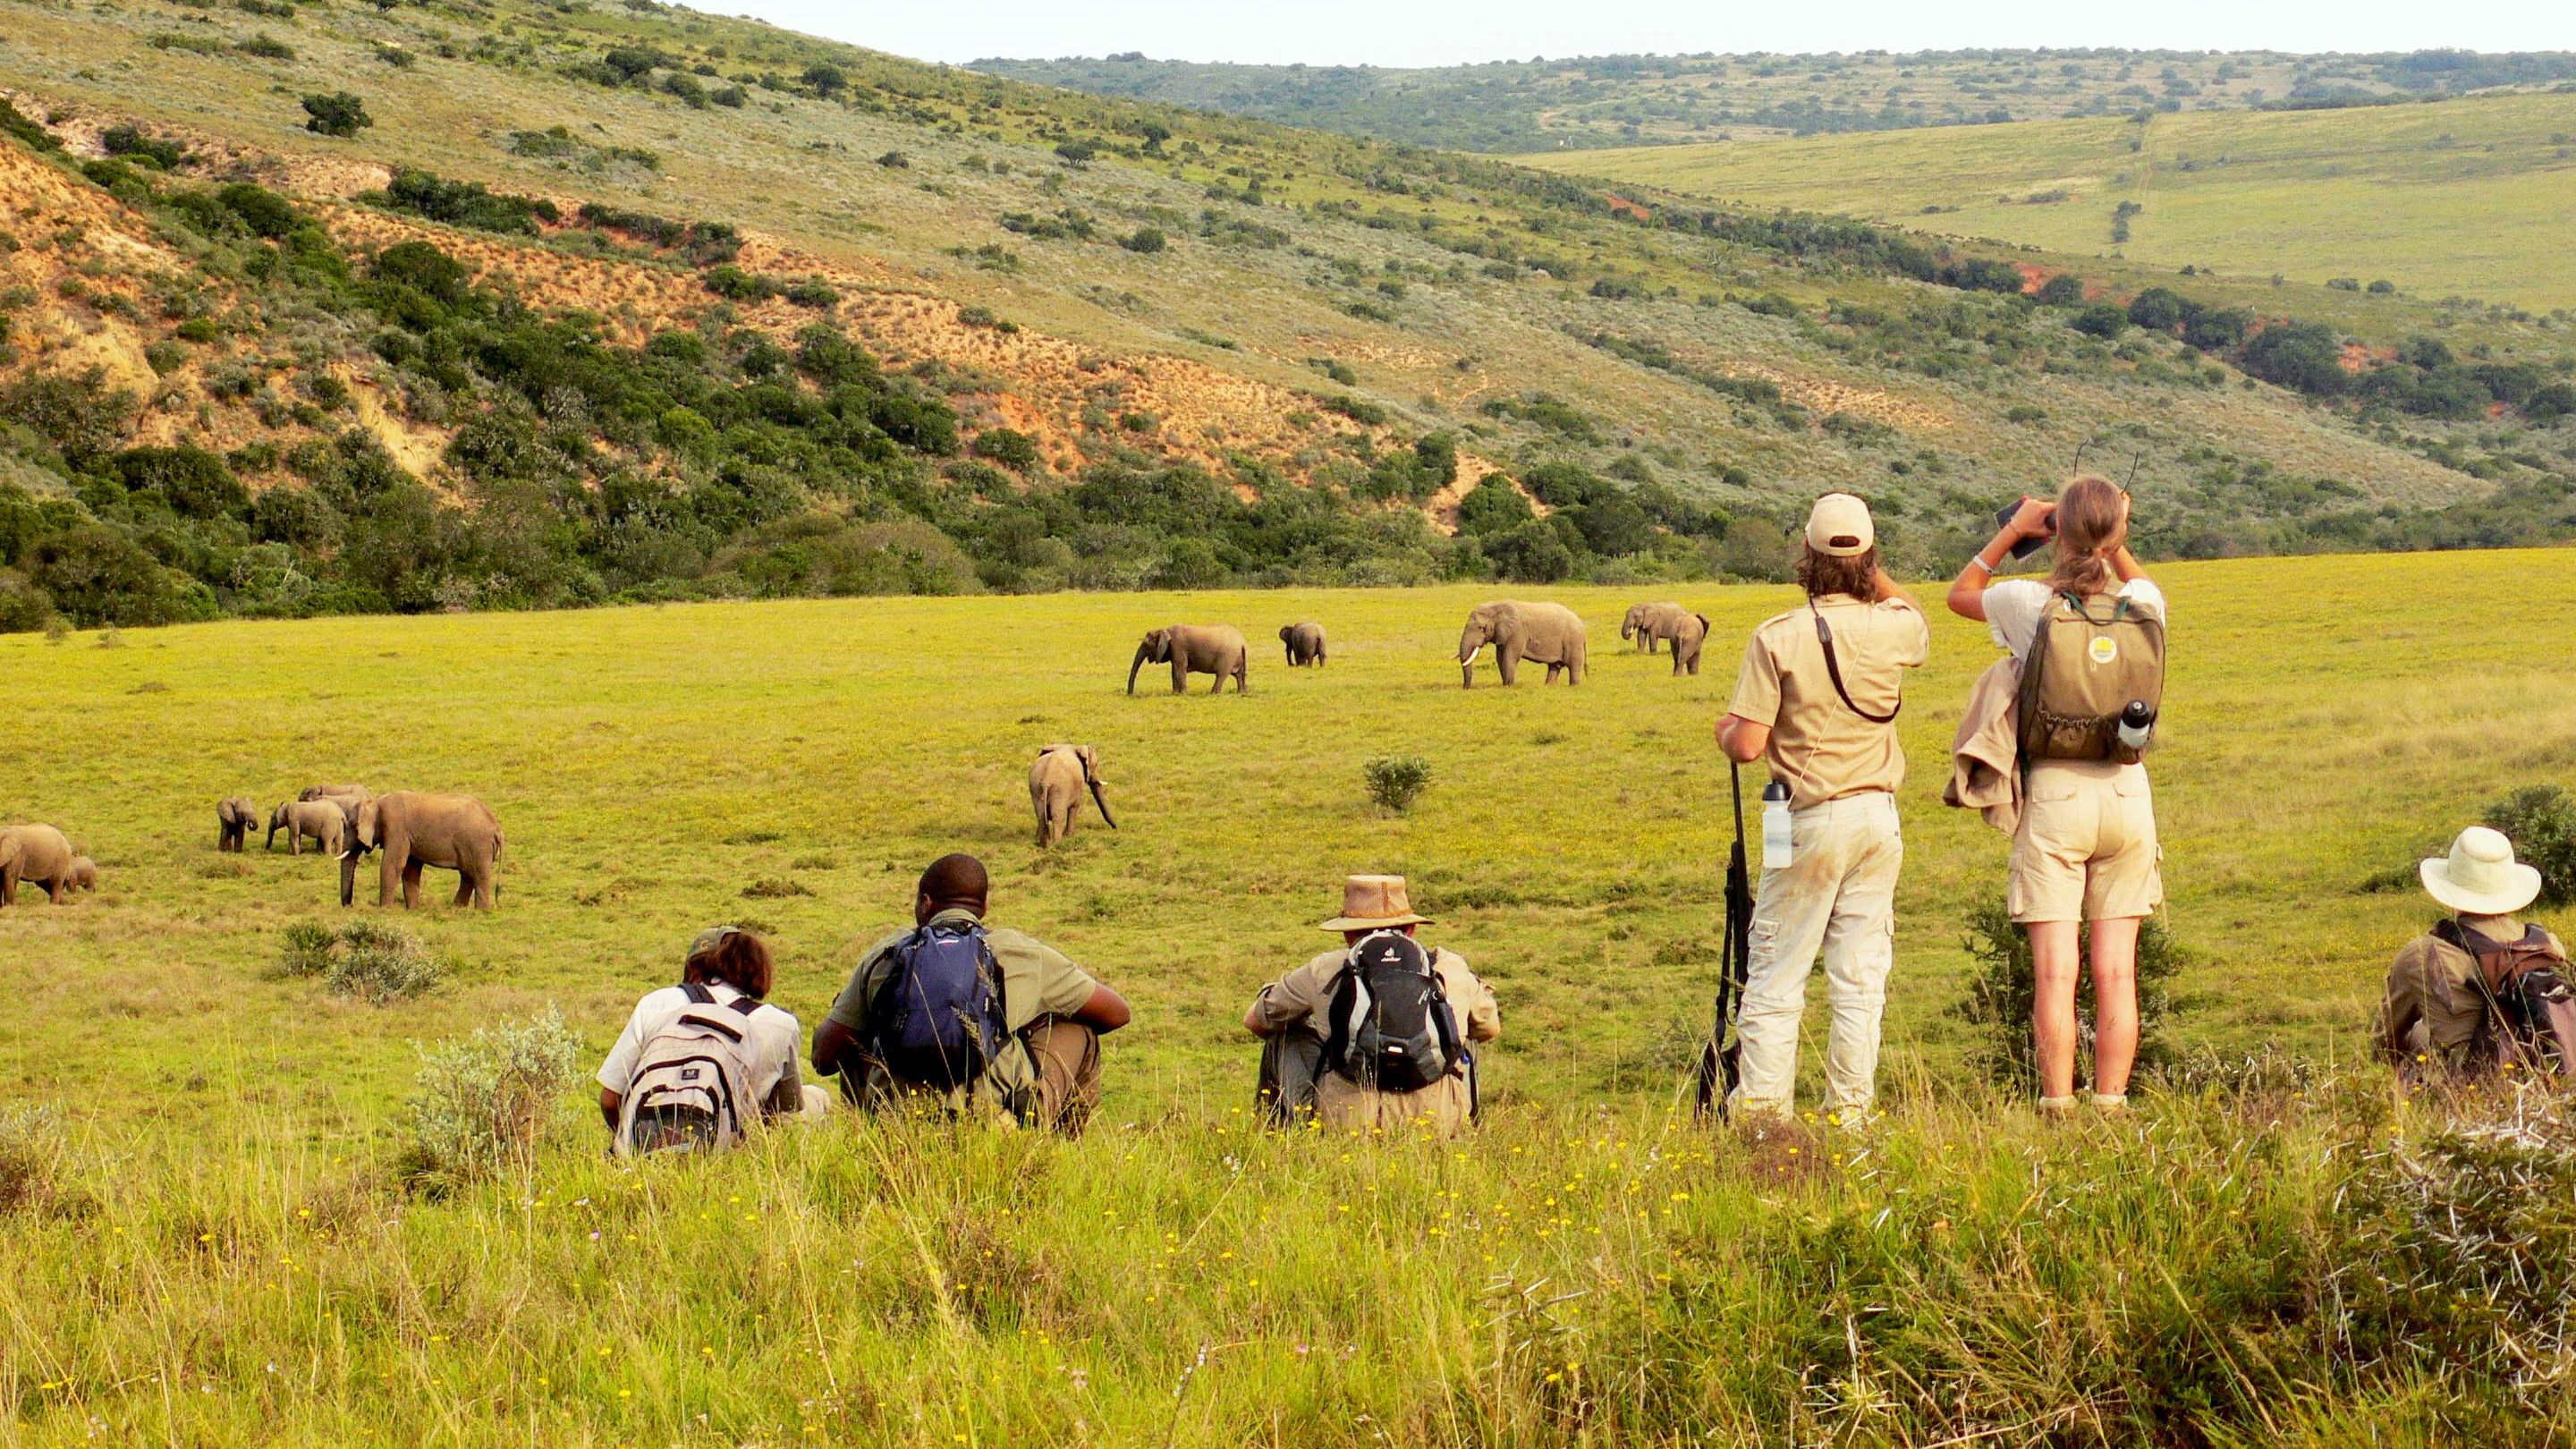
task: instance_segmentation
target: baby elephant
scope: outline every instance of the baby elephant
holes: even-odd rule
[[[0,906],[15,905],[19,883],[25,881],[41,886],[53,904],[62,905],[70,898],[74,883],[74,862],[80,858],[61,831],[51,825],[25,824],[0,828]]]
[[[1698,675],[1704,644],[1711,625],[1703,614],[1685,613],[1669,621],[1668,637],[1673,647],[1673,672],[1677,677],[1687,672],[1691,676]]]
[[[238,852],[246,850],[247,831],[258,827],[259,822],[255,802],[247,797],[233,796],[219,802],[218,813],[220,830],[219,851]]]
[[[81,894],[93,893],[97,888],[98,870],[95,861],[85,855],[76,855],[70,863],[68,882],[68,889]]]
[[[1083,792],[1086,786],[1104,821],[1112,830],[1117,828],[1101,794],[1096,752],[1093,746],[1058,743],[1043,748],[1029,774],[1029,791],[1037,822],[1037,844],[1046,848],[1071,835]]]
[[[1307,621],[1284,626],[1280,629],[1279,636],[1285,647],[1288,667],[1323,667],[1326,662],[1326,644],[1325,631],[1319,623]]]
[[[273,848],[274,836],[280,828],[289,832],[291,854],[300,855],[303,841],[310,838],[321,851],[334,855],[342,854],[350,814],[338,799],[324,799],[281,803],[273,812],[269,821],[266,848]]]

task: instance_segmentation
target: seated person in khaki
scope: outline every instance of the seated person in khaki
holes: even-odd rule
[[[2471,827],[2455,840],[2446,858],[2422,861],[2419,874],[2429,895],[2456,914],[2401,948],[2389,972],[2381,1016],[2380,1049],[2387,1060],[2409,1079],[2472,1074],[2495,1065],[2493,1057],[2477,1058],[2479,1027],[2488,1009],[2479,981],[2477,954],[2512,946],[2534,933],[2563,959],[2566,950],[2553,935],[2521,923],[2514,915],[2536,899],[2542,883],[2539,871],[2516,860],[2508,837],[2486,827]]]
[[[1020,1124],[1080,1135],[1101,1095],[1100,1037],[1129,1023],[1129,1004],[1060,953],[1020,931],[986,927],[990,878],[980,860],[954,853],[932,863],[918,881],[914,929],[891,933],[868,949],[814,1039],[811,1061],[820,1074],[840,1076],[845,1097],[869,1109],[906,1101],[947,1111],[1006,1112]],[[991,1051],[981,1078],[954,1088],[905,1079],[887,1065],[900,1054],[885,1043],[887,987],[908,944],[941,931],[980,938],[1000,989],[998,1048]]]
[[[1436,976],[1456,1051],[1437,1080],[1410,1090],[1383,1090],[1348,1050],[1340,1071],[1325,1066],[1327,1039],[1336,1035],[1332,1018],[1338,995],[1348,1011],[1358,998],[1343,992],[1345,972],[1372,937],[1393,932],[1408,942],[1429,919],[1413,913],[1404,877],[1364,875],[1347,879],[1342,913],[1321,927],[1342,933],[1345,943],[1263,987],[1245,1016],[1246,1029],[1265,1040],[1263,1097],[1278,1118],[1291,1120],[1308,1112],[1327,1127],[1362,1129],[1422,1124],[1444,1135],[1454,1135],[1471,1123],[1476,1107],[1472,1044],[1495,1041],[1500,1035],[1498,1008],[1491,990],[1473,974],[1464,958],[1445,949],[1405,952]],[[1338,1036],[1347,1044],[1353,1023],[1344,1022]]]

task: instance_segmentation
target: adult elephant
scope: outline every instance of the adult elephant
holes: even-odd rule
[[[219,830],[219,852],[241,852],[246,850],[247,831],[259,827],[259,819],[254,800],[247,797],[235,796],[222,800],[218,806]]]
[[[1623,618],[1620,634],[1623,642],[1633,640],[1637,646],[1650,654],[1656,652],[1658,643],[1669,636],[1664,627],[1673,619],[1687,612],[1678,602],[1648,602],[1631,605]]]
[[[1515,685],[1519,666],[1524,660],[1546,664],[1550,683],[1563,671],[1570,686],[1582,683],[1587,667],[1587,638],[1584,624],[1568,607],[1546,602],[1495,601],[1479,606],[1470,612],[1457,651],[1464,687],[1472,687],[1475,660],[1489,642],[1494,647],[1500,680],[1506,686]]]
[[[503,853],[503,835],[496,816],[481,800],[467,795],[397,791],[365,801],[355,808],[354,825],[341,859],[341,904],[352,905],[357,859],[371,849],[381,854],[379,907],[392,905],[398,879],[404,907],[417,907],[423,866],[457,870],[460,879],[454,903],[492,910],[496,893],[494,874]]]
[[[1138,672],[1146,661],[1170,665],[1173,694],[1184,693],[1190,673],[1206,673],[1215,676],[1210,693],[1220,693],[1228,676],[1234,679],[1239,694],[1248,689],[1248,644],[1240,631],[1230,626],[1173,625],[1148,631],[1136,649],[1126,690],[1133,695]]]
[[[320,852],[337,855],[342,853],[350,819],[342,800],[324,798],[315,800],[280,803],[271,814],[265,848],[273,849],[274,836],[282,828],[290,834],[290,854],[300,856],[302,843],[309,838]]]
[[[59,906],[68,900],[74,887],[76,852],[59,828],[42,824],[24,824],[0,828],[0,906],[14,906],[21,881],[33,883],[44,889],[50,902]]]
[[[1326,638],[1324,628],[1318,623],[1307,621],[1284,626],[1278,632],[1285,649],[1288,667],[1323,667],[1326,662]]]
[[[1070,836],[1086,788],[1104,821],[1112,830],[1118,828],[1102,796],[1097,755],[1094,746],[1059,743],[1042,748],[1029,774],[1029,791],[1037,822],[1037,844],[1044,849]]]
[[[303,788],[298,797],[299,801],[308,802],[326,799],[344,799],[354,802],[361,802],[373,797],[369,788],[359,784],[318,784]]]
[[[1672,645],[1673,674],[1677,677],[1685,673],[1694,676],[1698,675],[1703,648],[1711,625],[1704,615],[1686,612],[1671,622],[1668,637]]]

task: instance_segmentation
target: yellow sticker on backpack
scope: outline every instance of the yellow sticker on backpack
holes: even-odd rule
[[[2096,636],[2089,642],[2088,651],[2093,662],[2099,665],[2108,665],[2114,662],[2118,653],[2115,641],[2108,636]]]

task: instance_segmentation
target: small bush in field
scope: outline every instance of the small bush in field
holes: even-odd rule
[[[19,1106],[0,1113],[0,1215],[44,1207],[54,1199],[63,1156],[61,1125],[58,1114],[50,1105]]]
[[[2029,1089],[2038,1082],[2031,1020],[2035,996],[2034,962],[2026,931],[2012,921],[2006,904],[1993,899],[1969,910],[1964,946],[1976,964],[1967,999],[1953,1006],[1951,1014],[1974,1029],[1968,1058],[1990,1080],[2004,1087]],[[2170,985],[2179,964],[2179,952],[2159,917],[2149,916],[2141,923],[2136,974],[2140,1023],[2137,1069],[2142,1072],[2164,1065],[2174,1055],[2163,1029],[2174,1006]],[[2090,924],[2079,936],[2079,968],[2076,1001],[2078,1043],[2076,1080],[2079,1086],[2091,1080],[2095,1003],[2089,964]]]
[[[437,1194],[525,1163],[539,1142],[554,1102],[574,1076],[581,1043],[551,1007],[524,1025],[478,1029],[469,1037],[420,1048],[421,1072],[405,1113],[399,1162],[402,1177],[417,1187]]]
[[[296,922],[282,933],[278,975],[289,977],[322,976],[325,986],[336,994],[357,996],[378,1005],[427,992],[437,986],[445,974],[444,964],[401,928],[364,919],[334,929],[312,922]]]
[[[2518,860],[2539,870],[2543,881],[2539,904],[2557,906],[2576,899],[2576,800],[2558,785],[2543,784],[2523,787],[2506,798],[2488,804],[2481,813],[2484,823],[2506,835],[2512,842]]]
[[[1370,798],[1383,808],[1398,813],[1406,811],[1429,785],[1432,770],[1427,760],[1417,755],[1375,757],[1364,764],[1364,774]]]

